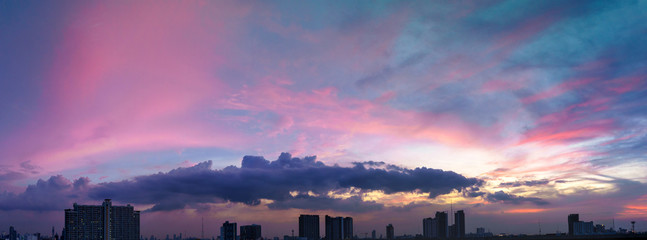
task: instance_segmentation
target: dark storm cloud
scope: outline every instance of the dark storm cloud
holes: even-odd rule
[[[481,191],[481,190],[479,187],[475,186],[473,187],[471,187],[464,189],[463,193],[462,191],[463,196],[471,198],[482,197],[487,194],[486,193],[486,192]]]
[[[137,177],[132,180],[99,184],[89,191],[89,196],[95,199],[112,198],[127,202],[156,205],[150,210],[167,210],[180,209],[191,203],[205,203],[223,200],[251,205],[259,205],[261,199],[275,200],[270,206],[276,209],[292,208],[311,209],[322,209],[322,202],[328,203],[324,208],[348,211],[361,211],[380,208],[379,204],[361,201],[355,198],[349,198],[344,200],[300,195],[293,197],[290,192],[297,191],[301,193],[311,192],[322,197],[329,192],[353,187],[365,190],[381,190],[388,194],[400,192],[420,192],[429,193],[430,198],[449,193],[455,189],[460,191],[465,188],[481,184],[481,180],[465,177],[454,172],[425,168],[391,170],[367,168],[362,164],[351,167],[329,166],[317,161],[316,157],[292,158],[290,154],[284,153],[275,161],[269,161],[257,156],[245,156],[240,168],[232,166],[219,170],[212,170],[210,160],[188,168],[179,168],[169,172]]]
[[[30,185],[25,192],[18,194],[6,192],[0,194],[0,210],[32,210],[39,211],[68,209],[74,201],[80,203],[110,198],[118,202],[154,205],[149,211],[167,211],[186,208],[205,208],[205,203],[215,203],[230,202],[257,205],[265,198],[273,201],[267,206],[272,209],[286,209],[290,208],[320,210],[324,209],[341,211],[362,212],[382,209],[386,207],[379,203],[363,200],[355,194],[365,191],[379,190],[388,194],[404,192],[415,192],[428,193],[429,199],[453,191],[470,191],[483,184],[481,179],[467,178],[454,172],[427,168],[408,169],[380,162],[356,162],[352,167],[330,166],[316,160],[315,156],[294,159],[289,153],[283,153],[276,161],[269,161],[259,156],[245,156],[240,167],[230,166],[220,170],[213,170],[211,161],[203,162],[191,167],[174,169],[168,172],[141,176],[128,180],[95,184],[90,184],[89,179],[84,177],[71,181],[61,176],[54,176],[46,180],[40,180],[34,185]],[[342,199],[328,196],[329,192],[340,194],[353,193],[353,197]]]
[[[363,162],[353,162],[352,164],[357,166],[366,167],[380,167],[385,165],[386,163],[382,161],[376,162],[378,161],[365,161]]]
[[[504,191],[498,191],[498,192],[487,194],[485,198],[490,202],[501,202],[505,204],[512,204],[517,205],[528,202],[528,203],[532,203],[536,205],[545,205],[549,204],[549,202],[545,200],[540,198],[530,197],[523,197],[517,196],[503,192]]]
[[[83,192],[77,191],[86,187],[88,183],[87,178],[82,178],[77,180],[73,183],[60,175],[50,177],[48,180],[38,180],[35,185],[29,185],[25,191],[25,192],[18,194],[7,192],[0,193],[0,210],[31,210],[36,211],[59,210],[70,207],[72,200],[80,197],[78,194]]]

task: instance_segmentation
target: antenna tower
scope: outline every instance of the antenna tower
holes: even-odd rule
[[[453,208],[453,198],[450,202],[450,214],[449,218],[452,219],[453,215],[454,215]],[[451,223],[453,221],[450,221],[450,222]],[[455,222],[455,219],[454,220]]]

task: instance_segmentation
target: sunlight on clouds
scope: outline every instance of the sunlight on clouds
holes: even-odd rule
[[[605,168],[599,170],[600,174],[617,177],[626,178],[644,183],[647,183],[647,162],[637,160],[637,161],[621,164]]]
[[[599,181],[592,179],[586,179],[582,180],[569,181],[561,184],[555,189],[561,194],[567,195],[572,194],[576,194],[581,191],[585,191],[589,193],[594,193],[601,194],[610,193],[614,192],[618,190],[615,185],[611,183],[607,183]]]
[[[399,193],[391,194],[385,194],[381,191],[372,191],[363,193],[361,198],[365,201],[374,201],[389,207],[401,207],[415,203],[426,203],[442,205],[457,204],[468,204],[479,203],[484,202],[477,198],[465,198],[457,191],[455,190],[448,194],[438,196],[432,199],[428,198],[428,193],[418,192]]]
[[[426,167],[453,171],[460,174],[470,177],[477,176],[487,171],[491,171],[493,167],[490,162],[495,161],[499,161],[504,157],[492,150],[481,148],[452,147],[452,146],[429,143],[415,143],[387,150],[379,157],[386,160],[391,159],[401,159],[401,164],[409,167],[426,166]]]
[[[547,211],[547,209],[542,209],[534,208],[532,209],[516,209],[508,210],[504,211],[507,213],[537,213]]]
[[[624,211],[622,211],[619,215],[627,217],[636,217],[634,216],[643,217],[647,217],[647,195],[643,195],[643,196],[633,201],[627,205],[624,206]]]

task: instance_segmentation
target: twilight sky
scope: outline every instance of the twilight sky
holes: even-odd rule
[[[60,233],[64,209],[75,203],[98,204],[105,198],[142,210],[142,235],[182,233],[199,236],[201,216],[205,218],[206,236],[216,235],[225,219],[243,224],[262,224],[264,237],[283,236],[296,228],[299,213],[354,217],[357,236],[376,229],[379,236],[391,222],[397,235],[422,233],[422,218],[450,208],[466,210],[468,233],[482,226],[496,233],[537,233],[539,221],[543,232],[567,231],[566,215],[580,212],[580,219],[625,228],[635,219],[637,230],[647,231],[647,22],[647,1],[507,1],[149,1],[2,1],[0,5],[0,215],[0,232],[13,225],[21,232],[49,232],[53,225]]]

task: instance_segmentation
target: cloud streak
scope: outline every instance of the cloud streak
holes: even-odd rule
[[[518,205],[528,202],[537,205],[547,205],[550,203],[549,202],[540,198],[532,197],[528,197],[516,196],[512,194],[506,193],[503,191],[496,191],[498,192],[491,193],[486,195],[486,199],[491,202],[501,202],[505,204],[509,204]]]

